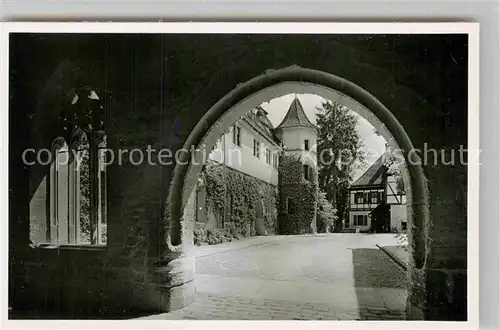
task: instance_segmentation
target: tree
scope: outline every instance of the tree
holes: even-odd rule
[[[385,154],[384,160],[384,164],[388,169],[387,174],[395,177],[396,181],[396,188],[398,194],[405,194],[405,190],[404,183],[402,175],[402,167],[404,163],[404,156],[393,153],[386,142],[386,148],[390,151]],[[376,136],[381,136],[380,132],[378,132],[374,127],[373,131]]]
[[[338,219],[337,215],[337,211],[329,201],[327,200],[325,192],[320,191],[318,197],[317,218],[317,222],[318,232],[331,232],[335,225],[336,220]]]
[[[342,220],[345,213],[348,194],[348,188],[351,181],[354,171],[358,166],[362,166],[365,161],[365,156],[361,149],[363,145],[359,135],[356,130],[357,118],[349,109],[337,103],[326,101],[318,108],[317,123],[319,128],[317,152],[318,158],[318,179],[320,189],[326,193],[326,198],[333,206],[337,210],[341,209],[343,211],[337,214],[336,230],[342,230]]]
[[[339,182],[337,189],[337,214],[339,219],[339,223],[341,223],[343,219],[345,219],[346,214],[347,214],[349,202],[349,193],[350,181],[348,181],[344,180],[344,181]]]

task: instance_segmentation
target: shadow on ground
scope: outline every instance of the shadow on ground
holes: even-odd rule
[[[407,282],[407,275],[405,271],[391,260],[384,252],[379,249],[371,248],[360,248],[358,249],[352,249],[352,253],[356,291],[359,306],[364,308],[360,308],[360,319],[365,320],[383,319],[386,320],[400,320],[405,318],[405,306]],[[382,314],[382,309],[391,310],[390,315]]]
[[[21,310],[23,309],[13,310],[9,309],[8,314],[8,319],[13,320],[32,320],[36,319],[53,320],[90,320],[88,319],[97,320],[121,320],[130,319],[147,316],[152,314],[151,312],[133,311],[134,310],[117,312],[105,312],[93,309],[87,309],[83,308],[69,312],[65,310],[59,310],[56,308],[42,308],[34,310],[33,309],[27,310]]]

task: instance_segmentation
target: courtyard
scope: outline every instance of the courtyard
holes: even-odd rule
[[[184,308],[173,312],[145,317],[146,319],[269,320],[400,320],[405,318],[406,290],[406,272],[378,247],[399,245],[398,239],[392,234],[322,234],[318,235],[283,236],[263,236],[222,244],[196,247],[196,300]]]

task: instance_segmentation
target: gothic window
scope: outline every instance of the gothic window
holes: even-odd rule
[[[63,124],[65,132],[64,137],[57,137],[52,144],[52,160],[49,172],[48,202],[49,208],[46,235],[47,242],[61,244],[81,244],[102,245],[107,243],[106,165],[106,138],[104,130],[104,109],[95,91],[87,86],[72,90],[71,99],[62,110]]]
[[[69,214],[68,203],[69,188],[68,186],[69,162],[68,158],[70,154],[68,146],[66,142],[62,137],[58,137],[53,141],[51,150],[53,157],[50,170],[50,177],[49,186],[50,192],[49,199],[50,203],[49,214],[49,226],[47,226],[47,241],[55,243],[61,242],[70,243],[69,238],[70,226],[73,227],[75,223],[69,223],[68,218]]]
[[[106,196],[104,147],[106,141],[92,141],[95,145],[91,148],[89,139],[84,132],[80,132],[69,144],[62,138],[58,138],[54,141],[52,150],[54,155],[50,171],[49,220],[50,224],[47,228],[47,239],[49,243],[68,244],[105,244],[107,240],[106,227]],[[91,166],[91,150],[95,150],[96,166]],[[95,193],[94,202],[90,201]]]

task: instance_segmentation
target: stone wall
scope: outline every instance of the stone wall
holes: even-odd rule
[[[79,309],[70,306],[83,306],[87,316],[96,315],[103,317],[140,311],[161,312],[181,307],[192,298],[194,259],[187,254],[189,243],[180,248],[169,248],[167,242],[168,221],[162,221],[173,166],[152,165],[145,162],[135,166],[125,153],[120,165],[117,160],[107,168],[108,239],[106,247],[81,247],[77,248],[30,246],[30,222],[29,205],[33,196],[38,199],[37,204],[42,205],[42,194],[35,194],[39,185],[48,177],[48,166],[20,166],[12,172],[12,186],[10,224],[10,293],[9,298],[11,306],[20,309],[34,307],[51,309],[67,316],[75,316]],[[28,148],[50,148],[52,139],[64,134],[60,120],[61,104],[68,90],[74,86],[89,85],[95,88],[105,105],[108,146],[118,156],[118,150],[146,149],[149,144],[155,148],[175,142],[175,138],[170,139],[164,125],[174,124],[168,111],[163,111],[166,88],[162,85],[163,65],[161,39],[158,35],[140,36],[111,35],[99,37],[85,35],[75,38],[65,35],[38,36],[24,35],[16,38],[12,43],[12,56],[24,59],[20,61],[12,61],[11,76],[14,82],[9,112],[14,116],[11,123],[16,136],[11,136],[13,164],[20,163],[22,151]],[[157,154],[152,153],[152,160],[158,164]],[[185,234],[192,237],[192,229]]]

